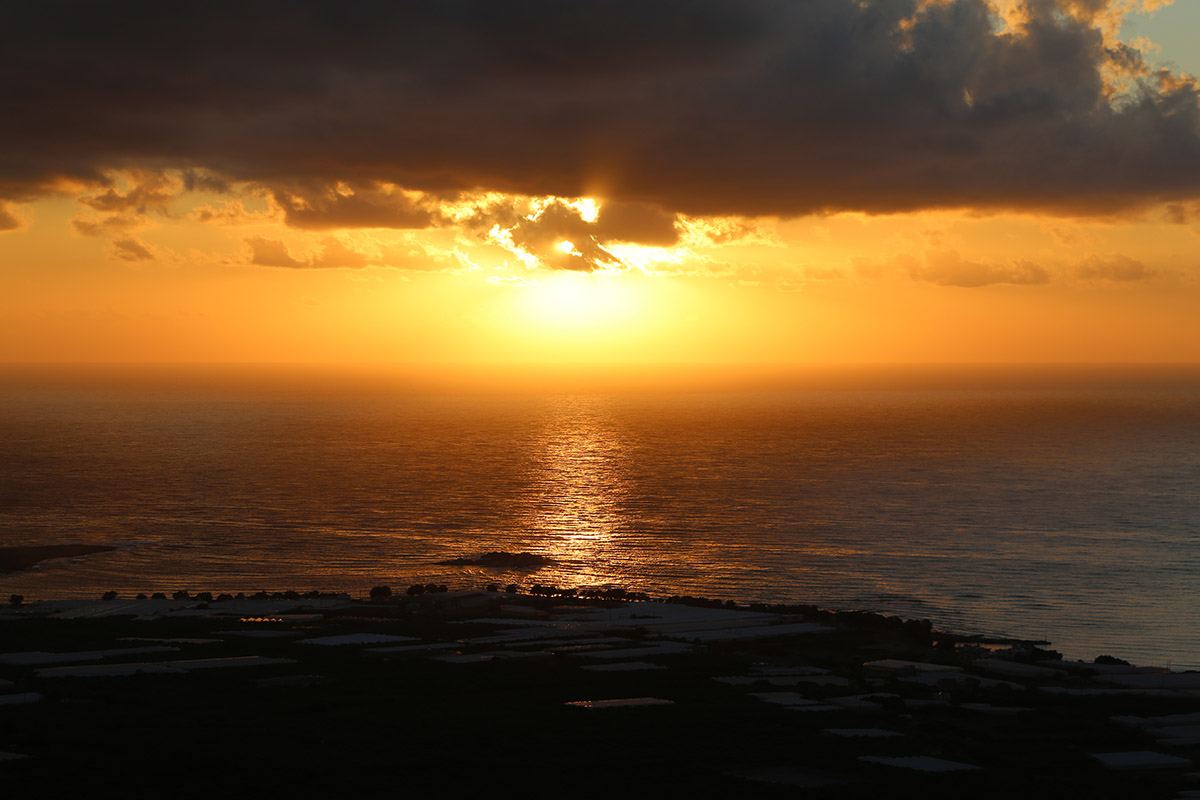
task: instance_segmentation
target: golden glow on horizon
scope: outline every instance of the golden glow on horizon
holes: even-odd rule
[[[1149,173],[1126,187],[1117,169],[1110,199],[1069,184],[1059,201],[1037,180],[1024,192],[980,179],[980,192],[954,190],[956,167],[904,199],[861,196],[853,173],[827,175],[828,187],[794,205],[786,188],[713,162],[712,174],[687,146],[677,154],[695,167],[680,173],[645,160],[672,144],[671,127],[598,138],[567,125],[554,169],[491,173],[483,150],[461,164],[447,147],[443,167],[422,163],[421,149],[397,153],[427,189],[398,184],[391,159],[346,162],[320,138],[292,152],[309,167],[290,176],[286,156],[271,170],[233,167],[259,146],[224,133],[209,143],[214,161],[137,157],[138,143],[118,162],[92,152],[78,178],[42,178],[0,201],[0,362],[123,362],[693,363],[1200,362],[1200,200],[1193,185]],[[1174,104],[1194,101],[1199,50],[1187,36],[1200,4],[1166,0],[1061,0],[1055,8],[1092,29],[1089,48],[1042,76],[1048,81],[1103,81],[1099,98],[1122,120],[1139,92],[1184,123]],[[1023,92],[1031,72],[1002,60],[950,87],[964,110],[1007,85]],[[1016,47],[1045,8],[1021,0],[989,0],[995,33]],[[812,209],[826,202],[862,209],[928,208],[906,213],[819,213],[793,218],[739,216],[734,211]],[[1138,124],[1121,133],[1139,154],[1162,134]],[[1068,41],[1039,35],[1027,52],[1050,58]],[[951,0],[917,0],[938,26]],[[925,22],[910,14],[899,37],[920,35]],[[940,208],[975,196],[1000,206]],[[496,186],[580,194],[509,194]],[[803,123],[820,148],[820,119]],[[1038,57],[1027,67],[1037,72],[1056,62]],[[562,83],[545,102],[569,100]],[[461,113],[474,120],[473,101],[464,96]],[[899,41],[900,54],[928,43]],[[569,102],[592,103],[591,87]],[[220,156],[224,141],[243,155]]]
[[[119,192],[153,189],[171,197],[162,211],[112,213],[95,207],[96,190],[13,207],[23,227],[0,234],[0,361],[287,362],[795,363],[800,362],[1200,362],[1200,278],[1195,261],[1200,224],[1173,220],[1161,209],[1125,219],[1075,219],[946,211],[878,216],[847,214],[791,219],[679,218],[680,240],[672,245],[636,244],[589,235],[604,206],[598,199],[524,198],[491,193],[463,198],[445,226],[419,229],[297,227],[256,187],[241,187],[231,195],[184,191],[178,178],[131,174],[120,178]],[[529,216],[540,218],[542,227],[516,229]]]

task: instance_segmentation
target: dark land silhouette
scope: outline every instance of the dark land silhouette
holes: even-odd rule
[[[236,596],[177,591],[174,596],[29,603],[0,610],[1,755],[4,780],[27,796],[193,797],[420,791],[450,797],[472,793],[588,797],[752,797],[875,798],[879,796],[1169,798],[1188,787],[1199,738],[1163,740],[1158,724],[1183,724],[1200,713],[1200,698],[1187,689],[1195,674],[1135,667],[1108,656],[1087,663],[1065,661],[1045,643],[968,637],[938,632],[928,622],[806,606],[743,606],[686,595],[658,603],[582,597],[575,591],[426,591],[415,595],[380,585],[368,601],[320,593],[275,592]],[[1143,759],[1156,752],[1160,767],[1113,770],[1100,756]]]
[[[70,544],[68,545],[53,545],[10,547],[0,547],[0,574],[6,574],[26,569],[41,561],[59,558],[74,557],[115,550],[115,547],[103,545]]]
[[[543,555],[526,552],[515,553],[503,551],[494,551],[485,553],[477,558],[463,557],[437,562],[439,565],[462,566],[477,566],[501,569],[531,569],[556,563],[552,558]]]

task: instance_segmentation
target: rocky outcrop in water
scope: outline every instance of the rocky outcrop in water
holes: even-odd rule
[[[437,562],[441,565],[458,566],[475,566],[499,569],[531,569],[553,564],[554,560],[546,556],[527,552],[515,553],[500,551],[486,553],[475,559],[462,557],[450,560]]]

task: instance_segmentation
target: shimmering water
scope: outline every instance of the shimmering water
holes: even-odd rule
[[[508,582],[587,586],[615,584],[657,595],[687,593],[727,599],[797,601],[930,618],[944,628],[1046,638],[1070,656],[1109,653],[1143,662],[1200,669],[1200,370],[1184,370],[948,372],[805,380],[696,384],[688,391],[545,390],[469,392],[372,381],[226,381],[210,378],[176,381],[7,368],[0,383],[0,544],[114,542],[122,549],[0,577],[0,592],[49,597],[164,590],[351,589],[434,581],[462,587]],[[498,572],[433,563],[492,550],[540,552],[558,562],[535,572]]]

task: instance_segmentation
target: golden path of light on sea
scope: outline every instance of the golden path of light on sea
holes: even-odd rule
[[[603,399],[591,397],[563,398],[546,409],[547,417],[533,465],[532,498],[524,525],[544,543],[544,554],[558,562],[559,569],[551,568],[538,572],[537,581],[563,585],[598,586],[628,581],[627,571],[634,565],[616,553],[631,525],[626,503],[631,490],[626,469],[630,455]]]

